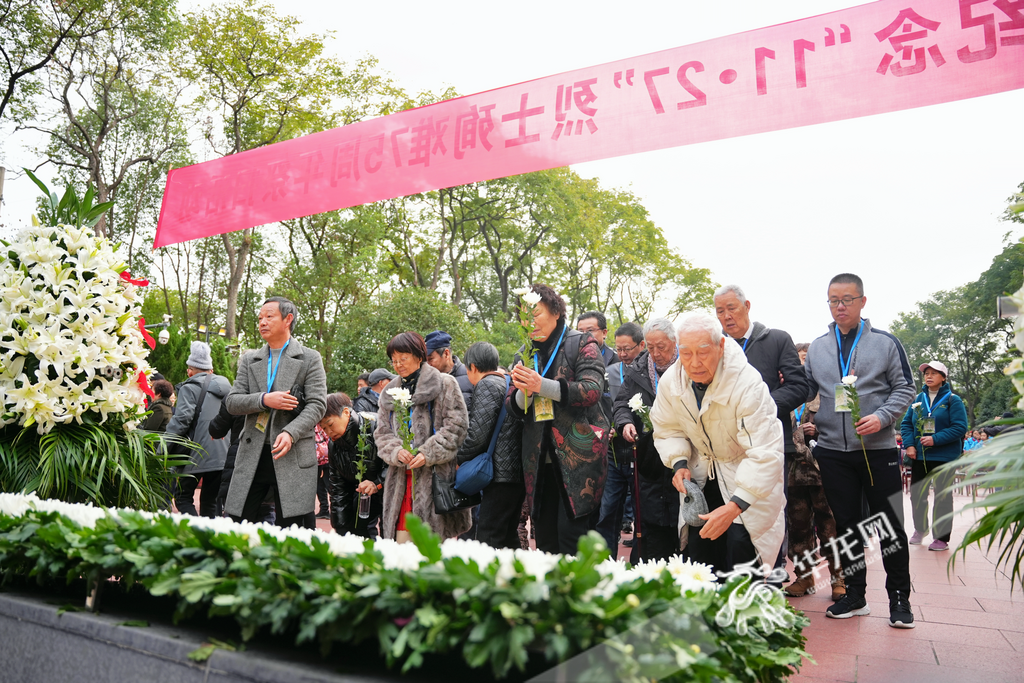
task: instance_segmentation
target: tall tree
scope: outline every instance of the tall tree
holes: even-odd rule
[[[206,132],[207,143],[217,154],[225,156],[351,122],[363,117],[389,112],[394,102],[390,80],[375,74],[376,61],[371,58],[359,61],[349,70],[343,63],[324,56],[324,43],[330,34],[301,34],[299,18],[279,15],[272,5],[255,0],[241,0],[233,4],[213,6],[202,12],[187,14],[188,50],[178,66],[179,72],[200,88],[200,102],[222,121],[219,126],[211,124]],[[226,325],[229,337],[235,337],[239,293],[254,247],[253,228],[220,237],[227,257],[229,276],[226,286]]]
[[[102,0],[79,0],[71,2],[56,0],[0,0],[0,78],[4,79],[0,87],[0,118],[13,113],[16,120],[30,118],[34,112],[34,98],[43,92],[38,75],[56,56],[66,42],[94,37],[106,31],[109,25]]]
[[[178,90],[164,75],[179,33],[173,0],[116,0],[107,4],[111,22],[109,28],[96,36],[68,38],[46,69],[45,89],[50,101],[49,113],[22,127],[46,133],[49,140],[45,158],[63,171],[61,175],[76,184],[92,183],[100,202],[115,201],[122,183],[132,185],[134,195],[129,202],[117,202],[118,210],[104,215],[95,226],[96,235],[126,240],[134,246],[141,217],[154,217],[143,210],[156,207],[162,190],[160,183],[168,165],[187,161],[187,136],[179,113]],[[121,217],[127,218],[125,229],[116,235],[111,225]]]

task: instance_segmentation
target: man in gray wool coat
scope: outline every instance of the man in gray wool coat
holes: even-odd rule
[[[317,479],[317,460],[313,429],[325,413],[327,392],[325,372],[320,353],[304,347],[291,336],[297,315],[296,305],[282,297],[270,297],[263,303],[258,316],[258,329],[267,346],[248,353],[240,359],[235,383],[225,402],[229,413],[246,416],[245,427],[241,435],[233,474],[225,506],[227,513],[237,520],[256,521],[260,504],[270,490],[274,490],[277,524],[282,527],[297,525],[315,529],[314,511]]]

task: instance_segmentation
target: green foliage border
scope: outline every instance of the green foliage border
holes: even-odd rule
[[[20,517],[0,515],[0,566],[5,582],[15,577],[33,577],[42,586],[66,580],[120,577],[124,586],[140,586],[154,596],[173,596],[177,601],[175,620],[200,612],[235,618],[246,641],[265,628],[274,634],[295,634],[296,643],[318,640],[325,654],[335,642],[354,644],[375,639],[389,666],[401,664],[403,672],[422,665],[426,654],[457,655],[474,669],[490,663],[493,675],[504,678],[514,667],[523,671],[532,655],[552,666],[634,629],[644,630],[649,643],[667,645],[684,668],[658,680],[761,682],[785,680],[807,658],[802,631],[810,622],[778,596],[779,607],[793,613],[794,627],[768,631],[743,624],[719,626],[714,619],[745,579],[735,579],[719,590],[682,594],[666,571],[658,581],[637,580],[621,586],[607,601],[584,596],[602,580],[596,566],[609,555],[602,540],[594,534],[581,539],[577,557],[563,557],[541,582],[531,578],[517,558],[516,575],[499,582],[497,561],[482,569],[460,558],[442,558],[440,539],[417,519],[410,517],[410,532],[418,549],[429,560],[416,571],[388,570],[372,541],[365,541],[360,554],[338,556],[316,535],[309,543],[290,537],[280,540],[260,529],[258,545],[241,532],[218,533],[163,514],[149,516],[129,510],[112,511],[92,528],[83,528],[59,513],[30,510]],[[709,654],[658,630],[656,616],[669,613],[705,622],[716,640],[717,649]],[[643,681],[643,664],[628,646],[611,654],[627,680]]]

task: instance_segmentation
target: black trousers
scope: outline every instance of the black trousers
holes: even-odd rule
[[[271,444],[265,444],[261,453],[260,459],[246,498],[241,517],[235,517],[236,521],[244,520],[256,523],[260,518],[260,506],[269,491],[273,491],[276,514],[276,525],[285,528],[295,525],[311,529],[315,528],[315,516],[312,510],[305,514],[287,518],[282,516],[282,509],[271,452]]]
[[[317,486],[317,497],[319,504],[319,515],[329,518],[329,500],[328,491],[329,465],[326,464],[322,465],[318,465]]]
[[[860,450],[845,452],[826,449],[818,445],[813,452],[819,463],[825,494],[836,521],[837,537],[834,547],[825,551],[837,554],[843,567],[848,593],[863,598],[866,587],[866,563],[862,545],[868,529],[860,523],[865,521],[861,502],[866,498],[870,519],[879,522],[882,561],[887,575],[886,588],[890,594],[897,589],[908,595],[911,588],[908,541],[904,526],[902,482],[898,449],[867,450],[866,455]]]
[[[743,524],[732,523],[727,531],[714,540],[700,537],[701,527],[689,527],[687,549],[690,561],[708,564],[719,574],[730,574],[736,566],[754,561],[758,555],[752,540]],[[725,505],[717,481],[708,480],[703,490],[709,511]],[[768,558],[769,563],[776,558]],[[646,524],[643,530],[646,536]]]
[[[943,519],[944,516],[951,515],[953,511],[953,499],[951,487],[956,469],[955,463],[930,463],[926,466],[920,457],[912,461],[911,496],[912,508],[915,530],[923,534],[929,532],[928,509],[928,490],[933,484],[935,489],[931,530],[934,539],[949,542],[952,528],[952,518]]]
[[[195,516],[213,517],[218,516],[217,499],[219,493],[222,470],[210,472],[195,473],[190,476],[184,476],[177,481],[174,498],[176,507],[180,513]],[[194,493],[202,479],[202,486],[200,494],[200,509],[198,514],[194,504]]]
[[[667,560],[673,556],[681,554],[680,547],[679,532],[675,526],[665,526],[644,522],[641,529],[642,536],[638,538],[634,537],[633,545],[630,555],[630,563],[635,565],[641,560],[648,561]]]
[[[586,535],[590,529],[594,515],[588,514],[578,517],[574,517],[558,468],[548,462],[539,468],[536,483],[532,520],[535,527],[536,548],[545,552],[576,555],[579,538]]]
[[[521,483],[491,483],[483,490],[482,501],[479,507],[479,515],[477,525],[477,540],[496,548],[509,548],[516,549],[521,547],[518,534],[518,528],[525,495],[525,485]]]

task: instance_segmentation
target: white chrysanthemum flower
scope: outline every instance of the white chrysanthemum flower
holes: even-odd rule
[[[497,557],[496,550],[487,544],[473,540],[462,540],[455,538],[449,538],[444,541],[441,546],[442,559],[460,558],[468,563],[473,562],[481,569],[488,567]]]
[[[841,381],[845,385],[850,386],[854,386],[857,380],[857,377],[853,375],[844,376]]]
[[[529,550],[515,549],[515,557],[522,566],[525,574],[532,577],[537,581],[543,581],[548,573],[556,567],[562,556],[549,553],[537,550]]]
[[[663,560],[646,562],[642,561],[632,570],[647,582],[660,580],[664,571],[667,567],[667,563]]]
[[[638,391],[634,396],[630,398],[628,402],[628,406],[632,412],[637,412],[641,410],[645,407],[643,402],[642,393]]]
[[[389,395],[393,398],[394,402],[401,405],[409,405],[411,402],[411,392],[407,389],[399,387],[395,387],[387,390]]]
[[[704,590],[717,590],[717,578],[713,568],[706,564],[684,561],[679,556],[675,556],[669,560],[666,568],[672,576],[675,583],[680,586],[683,592],[689,591],[698,592]]]
[[[522,297],[531,292],[533,290],[529,287],[520,288],[512,289],[511,293],[517,296]]]
[[[384,568],[389,570],[410,571],[416,571],[426,560],[413,543],[398,543],[391,539],[380,539],[375,542],[375,548],[381,552]]]
[[[916,410],[918,408],[923,404],[920,402],[916,402],[911,405],[911,408]]]
[[[531,291],[522,296],[523,301],[528,305],[532,307],[537,305],[541,300],[541,295],[535,292]]]

